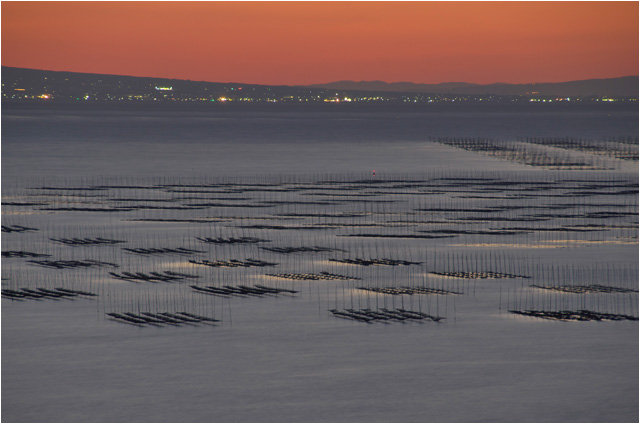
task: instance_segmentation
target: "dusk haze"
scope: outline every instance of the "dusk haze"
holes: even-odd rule
[[[307,85],[343,80],[379,80],[390,82],[439,83],[446,82],[497,83],[557,82],[638,75],[638,2],[597,2],[185,2],[2,2],[2,65],[25,68],[208,81],[279,85]]]
[[[1,1],[1,117],[1,419],[11,423],[639,423],[639,326],[639,2],[474,1],[358,2]]]

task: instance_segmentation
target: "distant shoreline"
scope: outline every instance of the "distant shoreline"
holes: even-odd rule
[[[340,113],[377,112],[402,113],[481,112],[492,113],[573,112],[604,112],[609,111],[638,112],[638,101],[616,102],[598,102],[510,103],[494,103],[490,104],[474,103],[436,103],[430,104],[420,103],[412,104],[392,103],[388,104],[364,103],[255,103],[233,102],[220,103],[194,102],[113,101],[79,101],[29,100],[11,101],[3,100],[0,105],[4,111],[23,110],[88,110],[129,110],[188,111],[237,112],[297,112]]]

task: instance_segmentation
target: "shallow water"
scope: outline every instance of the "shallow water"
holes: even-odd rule
[[[21,258],[2,258],[2,288],[66,287],[99,293],[99,297],[62,300],[2,300],[2,416],[8,422],[628,422],[638,420],[638,321],[562,322],[510,315],[508,309],[581,308],[638,316],[637,162],[610,160],[615,169],[603,171],[555,171],[497,159],[427,141],[429,137],[487,137],[502,140],[531,136],[568,136],[598,140],[638,135],[637,110],[472,111],[468,110],[408,111],[379,110],[328,112],[188,109],[28,109],[2,106],[2,225],[33,227],[38,231],[2,232],[2,250],[44,253],[56,260],[96,260],[118,264],[119,268],[50,269]],[[216,325],[134,326],[111,320],[106,312],[189,311],[221,320]],[[334,317],[328,309],[384,307],[417,310],[445,318],[438,323],[429,321],[363,323]],[[298,290],[295,295],[228,297],[210,296],[192,291],[189,285],[263,285]],[[530,284],[567,284],[601,284],[637,290],[622,294],[560,295],[530,288]],[[111,277],[108,272],[149,272],[166,270],[197,274],[199,279],[174,282],[127,281]],[[392,286],[437,287],[463,295],[383,295],[357,289]],[[187,260],[225,260],[251,258],[279,263],[271,267],[216,268],[193,264]],[[472,280],[438,277],[433,271],[498,271],[531,277]],[[303,281],[266,277],[267,273],[318,273],[323,271],[360,278],[356,280]],[[357,266],[328,261],[353,257],[408,260],[422,263],[408,266]],[[179,247],[204,251],[193,255],[136,255],[122,248]],[[50,238],[113,238],[127,243],[101,246],[71,246]],[[271,241],[254,244],[211,244],[196,237],[255,237]],[[334,251],[282,254],[260,248],[322,246]],[[432,235],[451,230],[467,231],[447,238],[396,238],[387,236]],[[527,228],[520,234],[485,234],[514,227]],[[539,214],[553,215],[536,222],[529,219]],[[576,231],[597,226],[600,231]]]
[[[486,161],[484,157],[426,142],[431,137],[484,137],[506,140],[528,137],[571,137],[597,140],[622,136],[638,137],[638,108],[595,109],[588,107],[569,109],[526,109],[487,111],[481,108],[460,110],[448,108],[395,111],[391,108],[348,109],[338,112],[309,110],[273,112],[257,109],[196,108],[185,111],[180,106],[145,108],[129,106],[123,110],[109,106],[77,107],[71,106],[61,109],[32,109],[22,106],[3,106],[2,119],[2,176],[91,176],[174,176],[209,175],[226,176],[292,173],[325,173],[329,175],[347,173],[424,172],[433,169],[523,169],[507,162]]]

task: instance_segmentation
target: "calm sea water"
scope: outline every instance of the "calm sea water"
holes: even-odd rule
[[[499,216],[541,213],[560,214],[552,223],[455,223],[455,228],[480,229],[497,226],[526,226],[602,223],[599,217],[566,219],[561,214],[638,209],[630,195],[564,197],[573,186],[583,189],[616,173],[582,172],[555,174],[428,142],[429,137],[486,137],[509,141],[522,137],[572,137],[596,140],[638,136],[638,110],[619,106],[490,108],[455,107],[419,108],[213,108],[169,106],[87,106],[41,107],[2,105],[2,201],[42,198],[61,210],[45,210],[38,206],[3,206],[3,224],[33,226],[40,231],[2,234],[3,249],[46,252],[56,259],[93,259],[117,262],[123,271],[189,270],[202,276],[197,284],[287,284],[301,292],[291,297],[225,299],[195,294],[183,283],[137,283],[110,278],[105,270],[58,270],[35,266],[23,258],[2,258],[3,287],[87,287],[100,293],[99,300],[2,301],[2,419],[8,422],[633,422],[638,420],[638,321],[566,322],[513,318],[504,309],[518,301],[534,300],[524,279],[466,281],[464,296],[409,296],[383,300],[445,314],[443,323],[360,323],[332,317],[327,308],[379,301],[354,290],[362,281],[273,282],[258,268],[218,270],[192,266],[183,257],[141,257],[125,253],[119,246],[63,246],[49,238],[100,236],[127,240],[129,247],[187,247],[204,250],[199,259],[265,258],[279,263],[283,272],[331,271],[363,275],[362,284],[441,284],[426,275],[429,266],[479,267],[478,262],[519,274],[526,269],[540,284],[570,276],[633,286],[637,270],[637,228],[627,216],[610,218],[623,227],[605,232],[566,233],[540,232],[518,236],[474,236],[435,240],[335,237],[353,232],[381,232],[371,221],[417,221],[385,232],[451,229],[458,212],[443,215],[423,210],[431,207],[528,206]],[[573,181],[528,200],[473,199],[475,187],[422,195],[409,186],[401,196],[391,188],[372,188],[373,195],[335,206],[303,201],[332,198],[295,192],[256,190],[209,194],[201,187],[192,192],[151,191],[126,186],[147,185],[166,176],[166,183],[232,181],[238,176],[254,182],[301,181],[356,179],[375,170],[378,176],[461,173],[467,176],[496,176],[507,182],[526,182],[529,175],[546,182]],[[281,255],[245,245],[204,245],[196,236],[265,237],[275,246],[338,246],[348,255],[418,260],[426,264],[412,267],[356,267],[329,263],[332,253]],[[222,319],[219,326],[133,327],[107,319],[105,310],[136,310],[159,304],[167,310],[190,307]],[[208,203],[221,196],[231,203],[291,200],[270,208],[141,209],[126,212],[64,211],[66,205],[94,208],[151,203],[146,206]],[[241,228],[242,223],[319,224],[329,220],[321,214],[355,212],[362,217],[334,219],[363,227],[302,231]],[[95,183],[114,183],[113,192],[33,190],[33,186],[84,187]],[[638,314],[637,294],[626,294],[607,305]],[[463,246],[464,240],[520,242],[519,248]],[[207,217],[211,222],[138,222],[135,218],[182,218]],[[550,243],[562,239],[559,248],[529,248],[526,243]],[[577,203],[559,211],[538,208],[559,203]],[[621,182],[637,179],[637,173],[618,173]],[[445,216],[452,220],[435,225],[428,221]],[[285,215],[291,212],[310,216],[305,220]],[[177,201],[158,203],[161,196]]]
[[[612,105],[587,106],[501,107],[444,106],[394,109],[387,107],[315,107],[311,108],[221,107],[210,108],[178,105],[127,106],[101,105],[47,107],[23,105],[5,105],[2,112],[2,176],[9,179],[26,176],[167,175],[258,175],[266,173],[316,173],[381,172],[421,172],[435,168],[465,169],[475,165],[487,166],[480,157],[425,142],[431,137],[484,137],[502,140],[514,140],[520,137],[570,137],[600,140],[612,137],[638,137],[638,107]],[[514,168],[494,161],[490,166]]]

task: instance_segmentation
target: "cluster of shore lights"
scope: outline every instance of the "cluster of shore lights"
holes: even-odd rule
[[[568,97],[566,98],[547,99],[530,99],[530,102],[552,102],[557,101],[555,102],[566,101],[570,101],[572,100]]]
[[[339,98],[324,99],[324,102],[350,102],[354,101],[352,99],[348,97],[344,97],[342,100]]]

